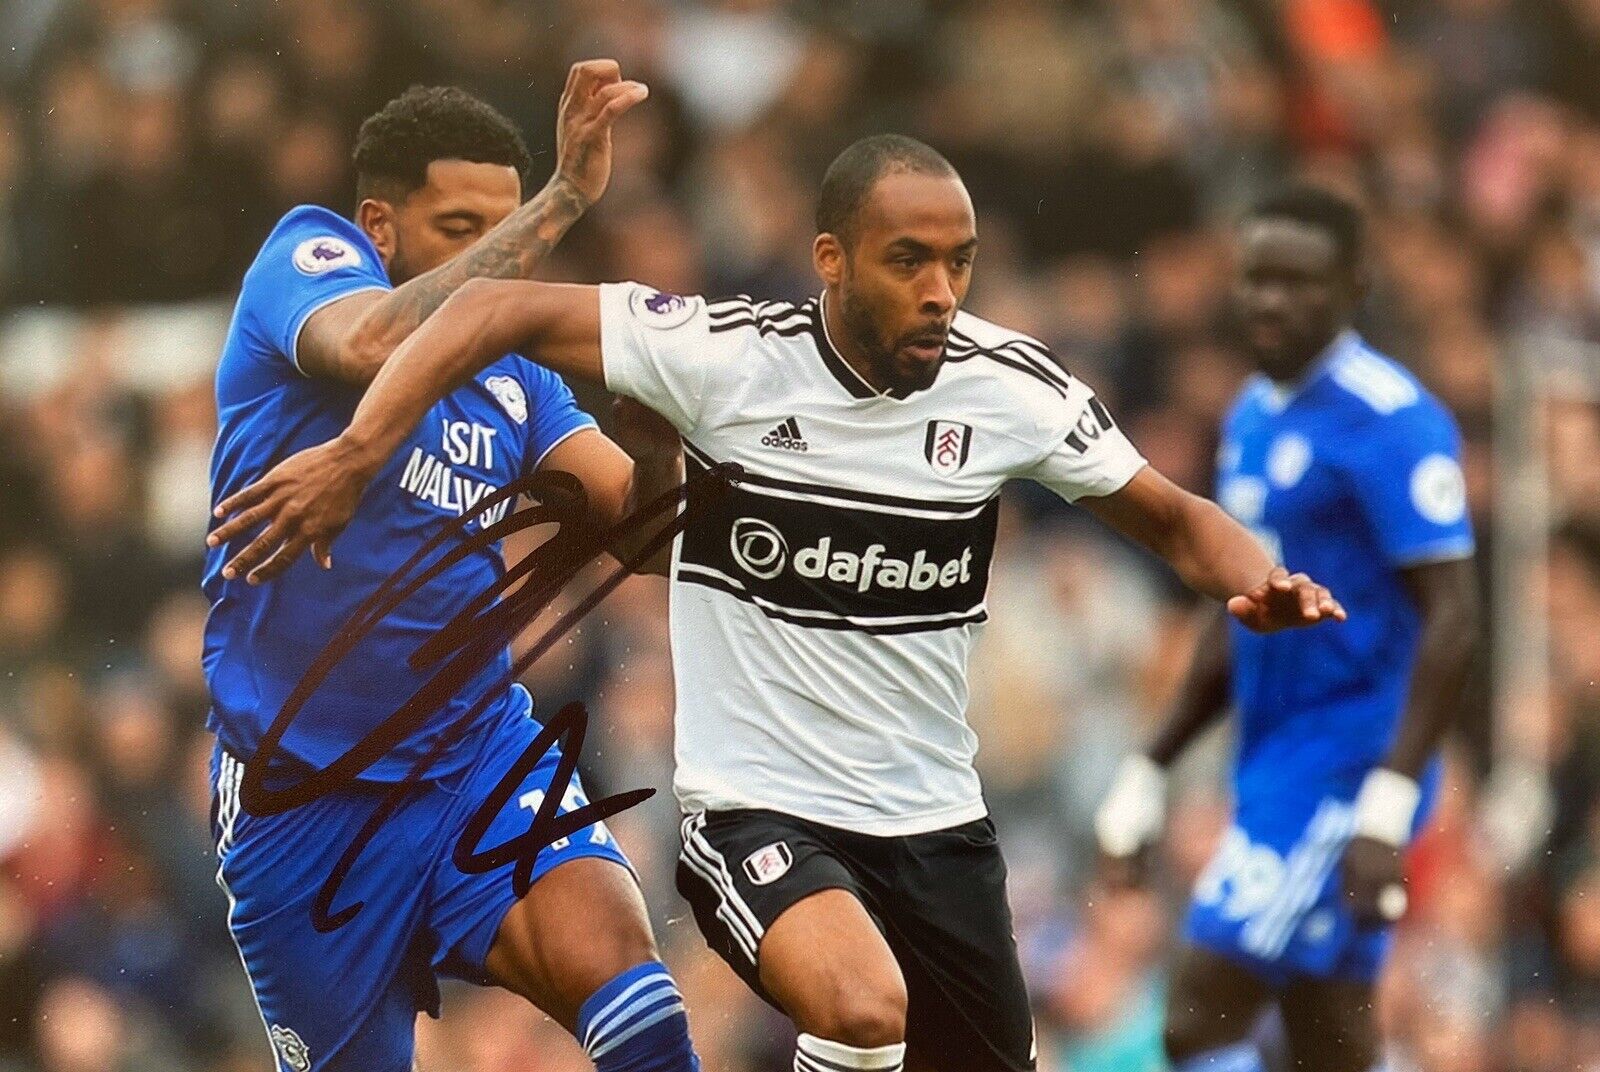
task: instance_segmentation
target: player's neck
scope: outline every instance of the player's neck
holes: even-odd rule
[[[1314,377],[1332,351],[1343,339],[1348,328],[1343,327],[1323,344],[1295,365],[1288,368],[1262,368],[1262,372],[1280,389],[1293,391],[1301,388]]]
[[[880,395],[889,389],[876,379],[864,349],[849,335],[842,318],[842,302],[831,292],[825,291],[821,300],[821,307],[825,341],[866,385]]]

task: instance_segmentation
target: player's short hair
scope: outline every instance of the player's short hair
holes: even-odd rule
[[[832,233],[847,243],[853,241],[858,213],[877,181],[889,173],[906,173],[957,176],[956,170],[943,155],[921,141],[899,134],[881,134],[862,138],[846,148],[833,160],[823,176],[816,211],[817,233]]]
[[[359,199],[381,195],[401,200],[427,182],[427,168],[433,161],[455,159],[514,167],[525,184],[532,160],[518,130],[505,116],[485,102],[454,86],[412,86],[362,122],[353,153]]]
[[[1322,231],[1333,240],[1341,267],[1353,271],[1359,268],[1365,253],[1364,219],[1361,207],[1348,197],[1322,186],[1309,183],[1297,183],[1280,188],[1257,201],[1244,218],[1248,221],[1271,219],[1289,220]]]

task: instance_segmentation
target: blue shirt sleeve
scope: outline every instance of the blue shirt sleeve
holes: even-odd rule
[[[525,365],[530,409],[530,429],[525,464],[526,471],[533,472],[553,448],[574,433],[583,429],[597,426],[593,417],[579,407],[571,390],[560,376],[548,369],[528,361]]]
[[[1426,397],[1421,401],[1379,418],[1366,429],[1350,476],[1357,484],[1357,498],[1387,561],[1397,567],[1469,557],[1475,551],[1461,460],[1460,434],[1451,415],[1436,401]]]
[[[303,206],[288,213],[269,236],[244,279],[239,306],[253,332],[273,351],[284,356],[299,369],[296,347],[301,328],[313,313],[336,300],[362,290],[391,288],[386,272],[369,240],[350,220],[321,207]]]

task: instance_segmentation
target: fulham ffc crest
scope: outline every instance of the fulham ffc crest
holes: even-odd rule
[[[963,423],[940,420],[929,420],[925,441],[925,455],[933,470],[942,475],[951,475],[957,472],[964,466],[970,451],[972,432],[971,426]]]

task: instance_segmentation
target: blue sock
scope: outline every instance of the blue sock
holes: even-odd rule
[[[1246,1041],[1200,1053],[1173,1065],[1173,1072],[1264,1072],[1264,1067],[1257,1047],[1254,1042]]]
[[[577,1037],[599,1072],[697,1072],[701,1066],[690,1042],[682,998],[666,967],[652,960],[621,973],[597,990],[579,1009]]]

